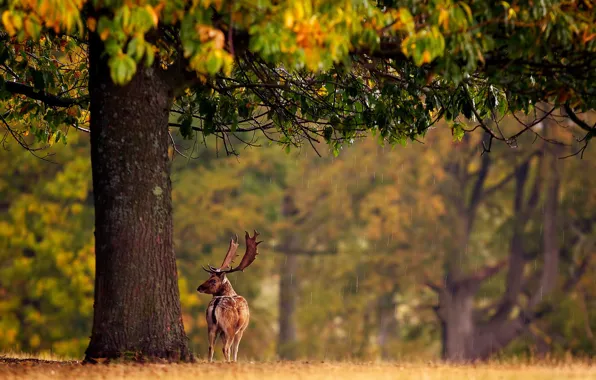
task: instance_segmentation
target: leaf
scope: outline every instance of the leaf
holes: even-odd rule
[[[136,72],[136,65],[134,60],[129,56],[125,54],[121,54],[110,58],[108,62],[110,69],[111,76],[115,83],[121,85],[128,83]]]
[[[324,128],[324,137],[327,142],[330,142],[333,135],[333,128],[329,126],[328,126]]]
[[[149,67],[153,65],[155,54],[152,48],[147,48],[145,52],[145,63],[146,67]]]
[[[215,74],[219,71],[221,67],[223,62],[217,54],[214,53],[209,55],[205,64],[206,66],[207,71],[211,74]]]
[[[11,36],[15,34],[16,34],[16,27],[13,22],[11,13],[9,10],[5,10],[2,14],[2,21],[7,31]]]
[[[192,123],[192,115],[190,114],[185,114],[181,121],[180,133],[184,139],[191,139],[193,134]]]
[[[95,18],[91,17],[90,16],[87,20],[87,25],[88,29],[92,32],[95,32],[97,25],[97,21]]]
[[[409,33],[413,33],[415,29],[415,25],[413,16],[407,8],[400,8],[399,11],[399,17],[401,22],[405,27],[405,28]]]
[[[145,7],[145,9],[151,17],[151,19],[153,23],[154,26],[157,27],[159,22],[159,18],[158,14],[155,9],[148,4]]]
[[[465,132],[463,128],[462,124],[455,122],[457,123],[453,123],[452,128],[452,132],[453,140],[456,141],[460,141],[463,139]]]

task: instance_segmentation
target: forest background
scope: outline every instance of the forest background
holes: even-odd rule
[[[481,133],[466,134],[461,140],[446,126],[430,130],[423,142],[394,147],[381,145],[372,137],[359,140],[336,156],[320,145],[318,153],[309,146],[282,154],[280,147],[261,138],[259,149],[247,147],[236,156],[224,156],[212,140],[185,141],[173,130],[180,156],[171,149],[175,236],[184,323],[193,351],[203,358],[207,350],[205,311],[210,297],[197,294],[195,289],[206,277],[200,265],[220,263],[231,235],[256,227],[265,239],[260,255],[251,270],[230,276],[235,289],[251,302],[251,325],[242,343],[241,359],[368,359],[440,358],[442,348],[441,321],[437,294],[448,268],[460,267],[482,279],[472,297],[474,310],[494,316],[508,287],[507,257],[513,240],[521,238],[527,253],[525,271],[530,285],[542,266],[541,248],[544,235],[544,179],[556,167],[559,174],[556,233],[560,240],[559,282],[565,283],[547,298],[549,308],[495,354],[500,355],[593,355],[596,351],[596,295],[594,249],[596,207],[594,151],[587,149],[583,160],[576,156],[560,159],[574,148],[545,142],[534,135],[524,136],[516,149],[502,144],[483,154]],[[94,237],[92,184],[87,134],[71,133],[68,144],[55,143],[44,161],[18,146],[14,140],[4,139],[0,155],[0,351],[48,352],[78,358],[88,344],[93,312]],[[532,192],[539,193],[523,227],[518,228],[520,210],[532,203]],[[557,139],[573,146],[573,129],[557,128]],[[465,211],[469,202],[476,202],[469,234],[462,238],[471,215]],[[581,276],[573,271],[581,267]]]

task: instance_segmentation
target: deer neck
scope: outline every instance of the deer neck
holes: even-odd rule
[[[225,278],[220,289],[214,296],[233,296],[237,295],[228,279],[226,278]]]

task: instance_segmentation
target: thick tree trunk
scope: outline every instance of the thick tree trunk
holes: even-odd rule
[[[281,264],[279,299],[279,327],[278,356],[282,359],[291,360],[296,359],[296,326],[295,315],[297,299],[298,287],[295,274],[298,267],[298,256],[291,254],[287,254]]]
[[[172,234],[172,212],[170,172],[168,154],[168,116],[172,98],[171,92],[157,67],[149,68],[139,65],[137,73],[129,84],[123,87],[112,84],[101,41],[96,36],[90,38],[91,153],[95,208],[96,269],[93,329],[89,346],[86,351],[86,359],[92,362],[97,358],[110,358],[192,360],[183,326]]]

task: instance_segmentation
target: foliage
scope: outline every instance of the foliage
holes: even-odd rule
[[[378,358],[381,354],[381,303],[385,296],[392,300],[396,323],[387,343],[391,357],[438,357],[441,333],[432,309],[436,296],[424,286],[424,278],[440,282],[445,261],[460,222],[450,197],[462,191],[448,169],[453,162],[466,162],[470,174],[477,172],[480,160],[478,142],[481,136],[471,135],[455,145],[447,128],[430,132],[424,143],[401,148],[380,147],[373,138],[362,140],[336,158],[328,152],[320,159],[311,148],[281,156],[275,146],[245,150],[241,157],[216,158],[215,144],[195,148],[199,159],[174,158],[173,189],[175,234],[184,322],[195,351],[202,356],[206,351],[206,330],[204,312],[209,298],[197,294],[195,288],[206,276],[199,266],[220,263],[230,236],[258,224],[265,239],[262,252],[250,271],[230,276],[235,288],[250,300],[252,317],[240,355],[245,358],[274,358],[279,271],[284,255],[281,238],[289,233],[298,239],[299,269],[295,276],[300,285],[297,314],[299,356],[311,358]],[[78,356],[87,339],[92,300],[93,258],[92,212],[90,200],[89,162],[84,153],[88,145],[73,135],[69,144],[53,146],[55,165],[38,159],[11,143],[10,150],[0,150],[4,166],[0,177],[2,265],[2,349],[49,351]],[[591,311],[596,295],[591,279],[594,269],[593,264],[575,292],[557,295],[564,306],[534,326],[551,340],[550,351],[594,352],[583,321],[595,327],[596,317]],[[506,256],[513,188],[505,186],[482,205],[462,267],[469,273]],[[591,160],[562,160],[565,166],[562,209],[567,220],[591,219],[594,211],[591,177],[580,174],[589,169]],[[495,166],[486,186],[496,185],[507,175],[518,158],[510,152],[491,152]],[[503,279],[499,276],[484,285],[476,300],[479,307],[489,304],[503,292]],[[531,335],[517,341],[505,354],[529,352],[538,342]],[[299,212],[290,218],[281,217],[282,198],[288,194],[293,196]],[[192,151],[194,144],[177,139],[177,146],[184,154]],[[582,257],[581,251],[573,261],[562,267],[562,275]],[[587,313],[583,312],[581,300],[586,302]],[[30,323],[18,322],[20,314]]]
[[[455,138],[460,140],[465,129],[461,121],[472,120],[494,138],[515,145],[520,135],[533,127],[523,123],[508,135],[501,134],[498,123],[503,115],[519,111],[531,113],[539,101],[565,107],[584,132],[587,143],[593,128],[575,117],[575,112],[595,107],[594,81],[596,46],[596,9],[586,0],[561,1],[557,0],[511,2],[437,0],[424,3],[408,0],[385,0],[375,3],[358,0],[323,0],[238,2],[234,1],[76,1],[40,0],[36,2],[15,0],[4,3],[2,17],[4,45],[0,53],[4,98],[10,98],[9,111],[3,121],[19,141],[28,130],[19,125],[19,114],[44,120],[44,125],[31,131],[43,142],[64,138],[65,126],[85,128],[88,74],[85,47],[89,36],[98,36],[108,57],[113,81],[125,85],[141,67],[152,66],[170,76],[179,96],[172,111],[179,120],[172,122],[189,139],[195,130],[207,135],[216,134],[228,152],[235,152],[230,136],[243,131],[261,130],[266,136],[288,147],[322,139],[330,143],[336,154],[341,146],[368,131],[393,144],[421,137],[443,115],[450,123]]]
[[[88,146],[74,135],[68,148],[54,150],[55,154],[52,158],[64,164],[58,165],[42,161],[18,147],[14,140],[6,142],[0,153],[3,173],[0,182],[0,206],[3,211],[0,215],[0,258],[1,262],[0,289],[0,307],[2,311],[0,321],[0,341],[3,348],[35,352],[50,351],[63,355],[82,351],[86,345],[93,307],[93,276],[95,263],[94,258],[90,170],[87,154]]]

